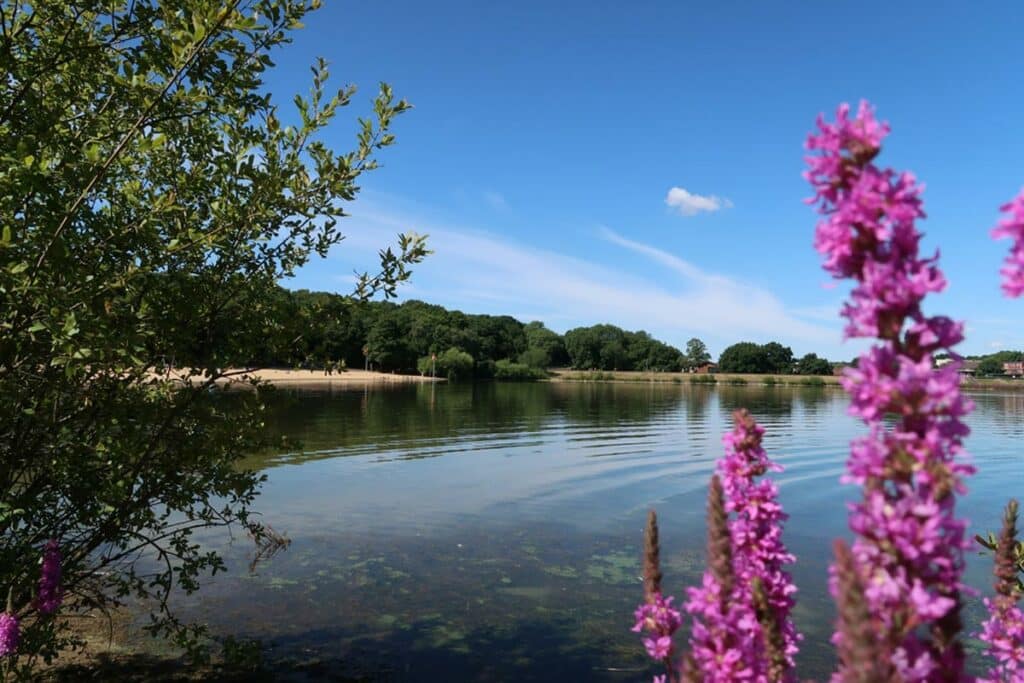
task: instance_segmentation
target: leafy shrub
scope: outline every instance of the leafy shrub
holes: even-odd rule
[[[428,375],[433,372],[434,376],[445,378],[452,382],[472,379],[475,365],[472,356],[458,348],[453,347],[440,354],[436,354],[436,360],[429,356],[421,357],[417,363],[417,368],[422,375]]]
[[[520,363],[515,363],[506,359],[495,362],[494,379],[505,381],[531,381],[546,378],[548,374],[543,370]]]
[[[265,445],[260,392],[213,392],[232,359],[275,356],[292,344],[277,297],[280,281],[342,240],[337,224],[358,192],[358,176],[374,168],[376,151],[391,144],[390,123],[409,106],[383,85],[351,151],[341,153],[325,144],[325,129],[353,95],[352,87],[330,92],[325,62],[314,65],[311,93],[295,98],[295,125],[282,126],[276,104],[263,86],[272,53],[315,3],[296,0],[265,0],[256,18],[251,3],[68,0],[4,5],[5,78],[0,81],[0,176],[4,178],[0,202],[0,555],[0,585],[7,611],[2,616],[3,674],[30,677],[33,657],[49,660],[67,646],[71,613],[136,599],[155,606],[150,630],[194,651],[203,633],[178,622],[167,598],[198,589],[204,576],[225,569],[220,555],[194,540],[197,529],[241,524],[257,539],[265,532],[249,511],[264,476],[237,466],[241,457]],[[379,272],[358,277],[357,295],[390,294],[427,252],[422,237],[400,236],[398,251],[382,250]],[[46,611],[36,587],[59,573],[64,602],[57,616]],[[58,573],[37,562],[44,543],[62,558]],[[187,350],[187,364],[172,377],[170,367],[175,350]]]

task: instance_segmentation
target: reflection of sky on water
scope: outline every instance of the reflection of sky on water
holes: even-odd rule
[[[818,390],[816,395],[797,400],[792,389],[770,387],[683,387],[671,385],[562,385],[442,387],[405,392],[431,422],[400,432],[386,415],[380,422],[388,427],[376,443],[345,418],[355,400],[336,396],[303,397],[287,409],[305,416],[314,427],[300,436],[309,450],[277,456],[260,506],[293,523],[319,525],[325,516],[336,514],[346,520],[392,528],[410,524],[436,527],[465,516],[541,519],[551,516],[580,526],[601,528],[667,498],[705,487],[733,408],[745,402],[759,405],[758,416],[769,430],[769,441],[785,445],[777,455],[792,469],[781,482],[826,478],[838,473],[842,443],[833,434],[836,422],[849,431],[850,423],[842,414],[841,393]],[[495,424],[486,409],[477,417],[472,406],[493,401],[514,409],[502,392],[544,392],[544,413],[534,420],[528,413],[534,401]],[[403,410],[360,397],[358,403],[361,420],[374,411]],[[342,447],[327,448],[332,430],[342,435]],[[789,425],[800,423],[799,443]],[[433,393],[433,409],[422,409]]]
[[[627,623],[639,591],[637,558],[644,515],[650,506],[658,508],[666,556],[666,586],[678,595],[702,570],[704,490],[734,408],[747,406],[767,429],[765,447],[787,470],[777,477],[789,519],[785,538],[801,559],[794,571],[801,587],[798,622],[813,634],[804,646],[805,675],[822,678],[830,666],[831,650],[824,635],[832,619],[825,583],[832,538],[845,533],[845,505],[856,492],[838,483],[849,441],[863,431],[845,412],[845,395],[836,389],[771,386],[684,386],[672,384],[564,384],[399,387],[385,390],[308,392],[277,397],[267,423],[304,447],[252,458],[251,465],[267,468],[269,479],[257,506],[268,521],[294,539],[292,547],[250,578],[237,573],[219,579],[191,609],[220,627],[260,635],[281,652],[310,651],[391,671],[390,650],[406,647],[405,657],[425,658],[452,680],[496,679],[554,680],[551,667],[590,679],[635,680],[645,663]],[[961,509],[982,529],[995,525],[1002,503],[1018,489],[1021,455],[1016,447],[1024,428],[1024,395],[978,394],[969,445],[980,471]],[[987,566],[971,554],[969,574],[973,585],[988,586]],[[431,680],[407,668],[395,675],[400,680]],[[238,545],[227,552],[241,566],[246,551]],[[976,601],[968,606],[968,618],[977,618]],[[629,676],[608,669],[634,667]]]

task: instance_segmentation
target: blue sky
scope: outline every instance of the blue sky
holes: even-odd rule
[[[349,292],[353,269],[371,269],[376,250],[404,229],[430,234],[434,253],[400,294],[464,310],[542,320],[558,331],[599,321],[645,330],[681,347],[690,336],[702,337],[716,354],[734,341],[783,341],[800,354],[813,350],[834,359],[851,358],[860,346],[842,341],[837,313],[845,288],[831,286],[811,245],[815,215],[804,203],[803,144],[818,112],[832,112],[838,103],[868,98],[894,127],[879,162],[914,172],[926,184],[925,250],[940,248],[950,287],[929,308],[968,321],[964,353],[1024,347],[1024,303],[999,296],[997,271],[1008,246],[988,239],[999,206],[1024,186],[1024,96],[1022,92],[1024,7],[1021,3],[811,2],[334,2],[327,0],[281,53],[266,85],[286,111],[294,93],[307,89],[309,65],[317,55],[329,59],[336,82],[360,85],[354,104],[334,121],[326,141],[340,150],[350,149],[357,115],[366,114],[377,81],[387,81],[416,108],[396,121],[397,145],[386,150],[343,226],[349,238],[325,260],[309,264],[286,286]]]

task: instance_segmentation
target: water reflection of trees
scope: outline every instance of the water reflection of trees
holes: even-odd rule
[[[551,383],[550,392],[568,422],[597,425],[611,425],[623,422],[644,422],[673,412],[684,398],[679,386],[664,383]]]
[[[406,443],[448,439],[467,434],[485,436],[502,434],[540,432],[558,420],[595,425],[612,425],[624,422],[645,422],[675,411],[683,396],[677,385],[634,385],[603,383],[483,383],[444,385],[421,384],[396,387],[330,388],[273,391],[268,397],[267,426],[273,438],[286,440],[279,452],[308,453],[330,451],[332,456],[364,452],[368,446],[378,449],[397,448]],[[250,463],[258,466],[267,465],[276,453],[268,453]]]
[[[757,384],[748,385],[722,385],[718,388],[723,414],[729,415],[738,408],[746,408],[758,418],[791,417],[795,413],[812,417],[836,401],[846,401],[846,395],[842,390],[832,386],[767,385]]]
[[[703,424],[706,421],[709,405],[715,397],[715,388],[711,386],[706,386],[697,384],[688,386],[683,389],[684,403],[686,417],[688,424],[693,425]]]
[[[758,419],[763,420],[770,417],[784,417],[792,414],[794,389],[787,386],[754,384],[742,385],[733,385],[723,384],[718,387],[720,405],[724,416],[729,416],[734,411],[741,408],[746,408]]]
[[[834,402],[839,401],[844,403],[848,400],[846,393],[836,386],[825,386],[821,387],[804,387],[796,388],[792,394],[796,408],[805,415],[812,416],[821,412]]]
[[[306,454],[334,457],[364,452],[406,448],[432,440],[441,442],[457,438],[487,438],[503,434],[540,433],[561,423],[597,427],[648,423],[681,417],[692,427],[702,426],[717,432],[729,428],[731,411],[746,406],[760,421],[777,422],[790,419],[795,409],[802,415],[812,414],[837,398],[834,390],[812,387],[748,385],[693,386],[670,383],[565,383],[487,383],[442,385],[424,384],[359,388],[343,387],[273,391],[268,397],[267,426],[273,436],[286,438],[283,448],[251,463],[257,466],[266,466],[277,453]],[[1024,414],[1024,402],[1019,403],[1017,411]]]
[[[970,421],[976,424],[980,421],[984,427],[993,428],[1000,433],[1018,437],[1024,435],[1024,394],[1011,393],[991,394],[974,393],[969,396],[975,402],[975,415]]]

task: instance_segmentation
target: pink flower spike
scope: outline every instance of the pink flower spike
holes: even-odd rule
[[[52,538],[44,547],[41,570],[36,599],[34,604],[39,611],[44,614],[51,614],[58,609],[63,599],[63,589],[61,585],[62,570],[61,565],[61,554],[58,542]]]
[[[0,614],[0,657],[5,657],[13,655],[16,651],[20,640],[20,623],[16,615],[4,612]]]
[[[967,524],[955,515],[956,495],[964,492],[963,478],[971,472],[961,445],[969,430],[962,421],[973,406],[959,391],[959,357],[950,348],[963,338],[963,324],[941,316],[925,317],[921,307],[926,295],[944,290],[946,282],[936,256],[922,257],[916,221],[923,218],[922,187],[912,175],[874,165],[889,126],[878,123],[870,106],[863,103],[852,120],[845,105],[838,110],[835,123],[818,122],[807,147],[813,152],[806,175],[812,186],[820,216],[814,246],[823,256],[823,268],[835,277],[853,280],[851,295],[842,310],[846,337],[874,337],[878,341],[845,375],[841,383],[850,395],[850,414],[863,420],[869,432],[852,443],[844,481],[863,486],[863,499],[851,506],[849,526],[857,536],[851,551],[856,572],[864,578],[863,598],[881,650],[902,681],[931,681],[936,670],[951,680],[963,680],[964,666],[958,619]],[[1024,292],[1024,196],[996,231],[1019,241],[1017,293]],[[855,679],[861,663],[843,660],[833,681]],[[942,368],[934,368],[934,353],[949,352],[956,360]]]
[[[1000,211],[1006,215],[991,232],[993,238],[999,239],[1008,238],[1013,240],[1010,251],[1000,272],[1002,276],[1002,289],[1007,296],[1015,298],[1024,293],[1024,187],[1012,201],[1000,207]]]

